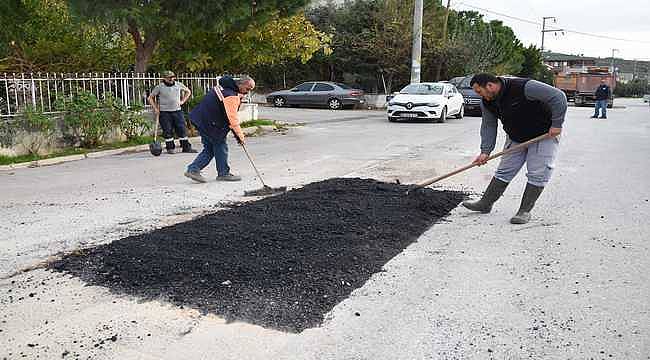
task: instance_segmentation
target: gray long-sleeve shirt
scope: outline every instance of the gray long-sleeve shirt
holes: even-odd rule
[[[551,126],[555,128],[562,128],[567,109],[567,100],[566,96],[561,90],[536,80],[529,80],[524,87],[524,94],[528,100],[536,100],[541,102],[547,104],[551,112]],[[494,150],[496,143],[498,120],[495,114],[485,108],[481,101],[482,117],[482,122],[480,131],[481,139],[481,153],[489,154]]]

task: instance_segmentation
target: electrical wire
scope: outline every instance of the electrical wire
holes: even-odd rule
[[[637,40],[621,38],[614,37],[584,32],[564,28],[566,29],[558,29],[557,32],[571,33],[597,38],[619,41],[638,43],[645,44],[650,44],[650,41]],[[513,16],[502,13],[488,9],[480,7],[475,6],[464,2],[459,2],[456,4],[461,5],[488,13],[519,21],[526,23],[535,25],[542,26],[542,23],[531,20]],[[556,26],[560,25],[554,24]]]

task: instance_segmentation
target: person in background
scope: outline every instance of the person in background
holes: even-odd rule
[[[606,114],[608,102],[611,96],[611,89],[607,84],[605,78],[602,78],[600,84],[595,92],[596,103],[595,104],[595,113],[591,118],[599,118],[599,110],[601,110],[600,118],[605,119],[607,118]]]
[[[171,71],[165,71],[162,75],[163,77],[162,82],[155,87],[148,98],[149,102],[158,116],[160,125],[162,129],[167,153],[171,154],[175,153],[174,133],[178,137],[183,153],[196,153],[197,151],[192,148],[187,135],[185,120],[181,107],[191,96],[191,90],[181,83],[176,81],[176,75]]]

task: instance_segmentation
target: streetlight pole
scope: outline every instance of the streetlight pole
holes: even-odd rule
[[[421,79],[421,54],[422,32],[423,3],[423,0],[415,0],[414,3],[413,32],[412,56],[411,71],[411,83],[419,83]]]

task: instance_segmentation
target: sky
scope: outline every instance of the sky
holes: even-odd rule
[[[610,57],[613,49],[618,49],[615,53],[616,58],[650,60],[650,0],[568,0],[560,1],[538,0],[451,0],[451,7],[456,10],[475,10],[485,15],[488,20],[502,20],[504,24],[512,28],[518,38],[526,45],[533,44],[540,48],[541,42],[541,29],[542,17],[555,17],[557,22],[547,20],[547,28],[565,29],[602,36],[636,41],[625,41],[582,35],[575,32],[546,33],[544,49],[556,52],[597,57]],[[523,19],[524,21],[509,18],[503,15]],[[492,12],[485,11],[476,8],[486,9]]]

